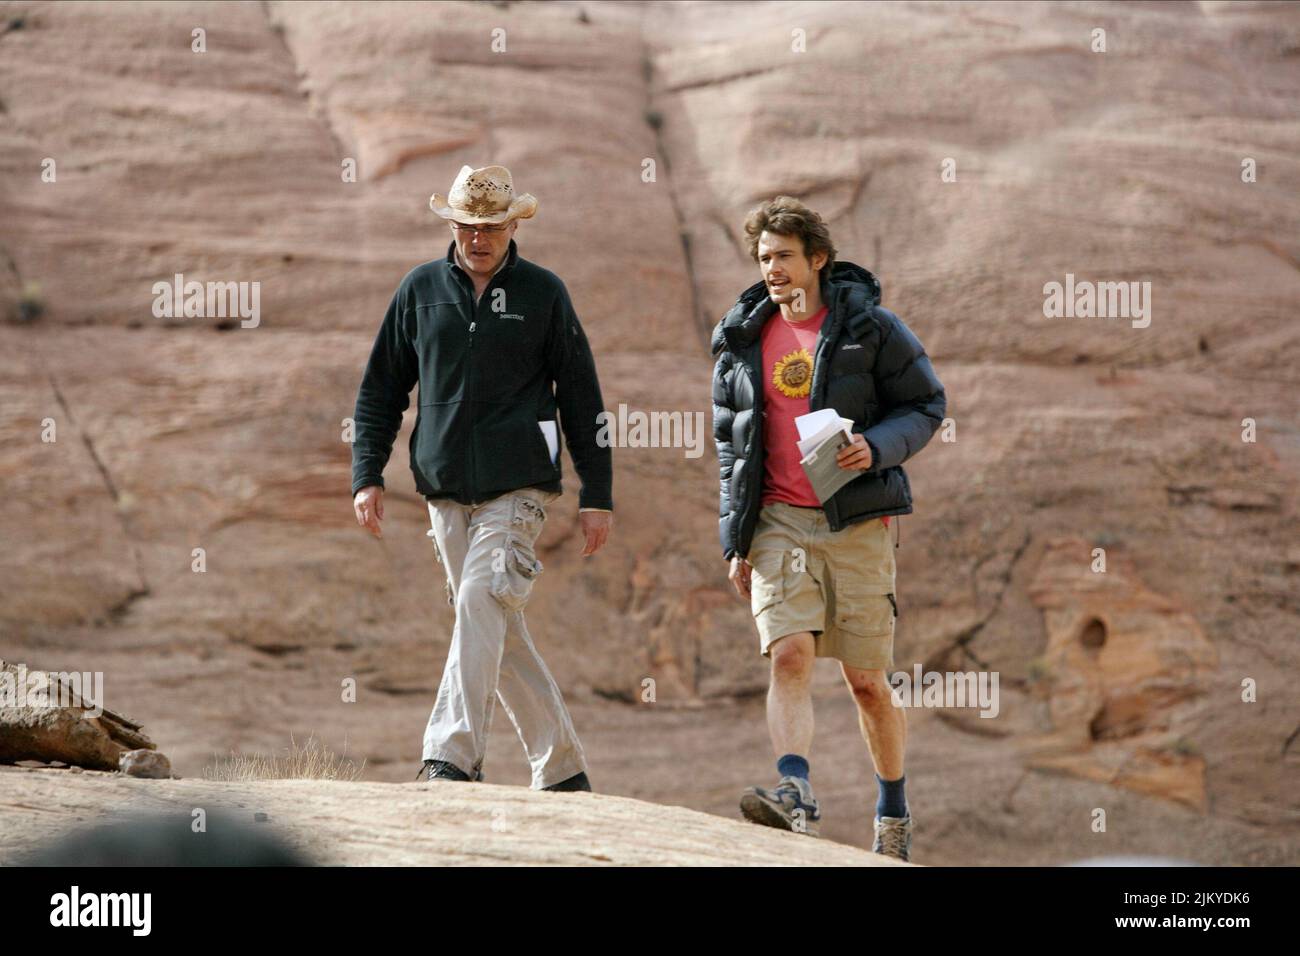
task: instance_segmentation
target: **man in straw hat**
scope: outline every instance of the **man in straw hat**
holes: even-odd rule
[[[417,489],[427,500],[436,555],[445,573],[448,602],[455,607],[455,626],[437,698],[424,735],[422,777],[431,780],[479,780],[496,697],[514,724],[531,765],[535,790],[590,790],[584,753],[559,689],[529,636],[522,613],[542,567],[534,549],[549,507],[561,495],[560,438],[567,440],[580,481],[579,512],[585,558],[602,548],[612,528],[612,451],[596,439],[603,403],[591,350],[564,284],[555,274],[519,256],[514,237],[518,220],[534,216],[538,203],[530,194],[515,195],[509,170],[496,166],[462,168],[446,197],[434,193],[430,208],[449,223],[453,238],[444,257],[417,266],[400,281],[369,357],[356,401],[352,483],[356,520],[378,538],[383,514],[383,473],[414,385],[419,382],[419,408],[410,444],[410,463]]]

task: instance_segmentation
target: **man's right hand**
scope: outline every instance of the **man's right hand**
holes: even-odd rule
[[[380,523],[383,517],[383,487],[378,485],[372,485],[360,489],[354,497],[354,509],[358,523],[378,538],[382,538]]]
[[[750,598],[751,590],[751,566],[745,559],[735,555],[731,560],[729,578],[738,593],[747,600]]]

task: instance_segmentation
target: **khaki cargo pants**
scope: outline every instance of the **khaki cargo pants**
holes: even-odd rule
[[[777,501],[762,507],[747,559],[751,566],[751,611],[758,627],[762,655],[770,657],[771,644],[789,634],[808,631],[815,635],[815,656],[835,658],[850,666],[865,669],[892,669],[897,609],[895,599],[896,563],[889,532],[880,518],[849,525],[833,533],[821,508],[804,508]]]
[[[523,612],[542,566],[533,549],[545,522],[547,506],[560,494],[526,487],[471,506],[444,499],[428,499],[435,552],[446,576],[448,602],[455,607],[455,627],[438,693],[424,737],[423,759],[446,760],[472,777],[481,769],[497,698],[514,725],[531,766],[533,789],[549,786],[586,770],[585,756],[558,686],[538,653],[525,626]]]

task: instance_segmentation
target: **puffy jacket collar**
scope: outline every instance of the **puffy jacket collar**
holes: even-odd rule
[[[823,275],[820,290],[824,302],[832,311],[840,314],[841,320],[855,338],[861,338],[874,319],[873,310],[880,303],[882,290],[879,280],[869,271],[854,263],[841,260],[834,264],[829,277]],[[758,336],[764,323],[779,308],[769,297],[764,283],[759,281],[747,288],[715,328],[711,341],[712,354],[716,356],[723,348],[737,352],[752,344]]]

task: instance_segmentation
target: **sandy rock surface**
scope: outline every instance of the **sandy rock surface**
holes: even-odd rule
[[[25,852],[85,827],[136,815],[204,812],[262,826],[313,863],[327,865],[491,865],[908,866],[900,861],[830,841],[722,819],[678,806],[657,805],[606,794],[541,793],[520,787],[426,783],[393,784],[307,780],[285,780],[242,783],[195,780],[142,780],[97,772],[69,775],[65,771],[0,768],[0,865],[11,864]]]

